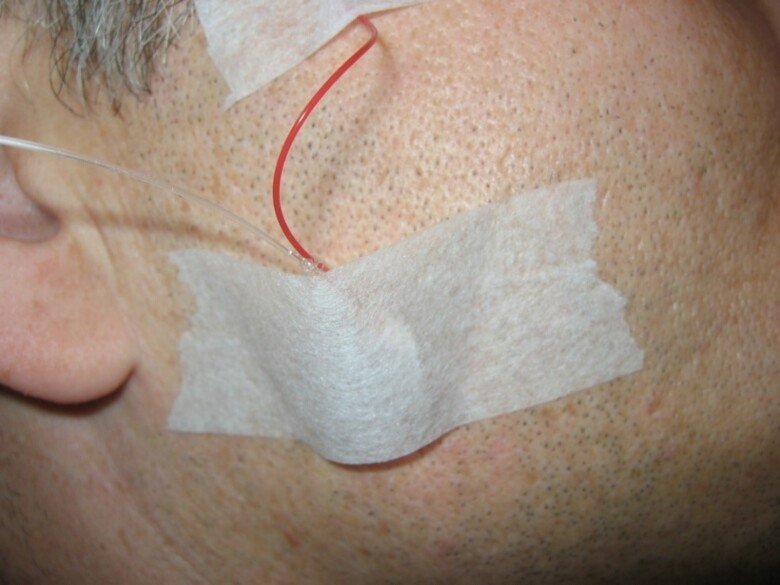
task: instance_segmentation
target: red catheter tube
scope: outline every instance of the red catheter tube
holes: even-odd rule
[[[299,242],[293,234],[284,216],[281,203],[281,185],[283,172],[288,155],[299,132],[309,116],[321,100],[333,86],[376,42],[378,33],[376,28],[367,17],[360,15],[357,20],[370,31],[371,37],[367,42],[333,73],[305,106],[290,130],[279,154],[273,178],[273,201],[276,217],[284,235],[293,248],[304,258],[313,263],[322,271],[329,271],[328,266],[314,258]]]

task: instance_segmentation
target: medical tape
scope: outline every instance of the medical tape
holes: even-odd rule
[[[228,108],[299,64],[323,46],[359,16],[420,3],[427,0],[330,0],[326,2],[314,0],[195,0],[198,17],[206,37],[208,50],[212,60],[229,87],[230,92],[223,106]]]
[[[299,439],[327,459],[348,464],[378,463],[408,454],[461,425],[543,403],[641,369],[643,357],[624,319],[625,299],[615,288],[600,279],[591,253],[598,232],[592,211],[596,193],[595,180],[583,180],[533,191],[465,212],[402,241],[326,273],[293,275],[217,252],[184,249],[170,254],[182,280],[194,294],[197,308],[180,343],[182,387],[169,418],[169,428],[181,431]]]

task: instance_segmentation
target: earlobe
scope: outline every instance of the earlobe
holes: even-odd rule
[[[51,214],[31,199],[18,181],[7,152],[0,147],[0,385],[23,394],[47,401],[64,404],[92,401],[119,389],[131,373],[136,363],[137,341],[115,290],[110,265],[99,256],[102,244],[98,236],[88,230],[73,229],[56,209]],[[21,24],[10,18],[0,19],[0,111],[0,132],[7,131],[7,123],[15,117],[13,106],[20,97],[11,78],[9,65],[12,46],[19,37]]]
[[[28,243],[0,238],[0,384],[26,395],[61,404],[85,402],[100,398],[119,388],[131,373],[136,359],[135,337],[123,313],[105,270],[67,230],[62,230],[57,236],[44,242]]]

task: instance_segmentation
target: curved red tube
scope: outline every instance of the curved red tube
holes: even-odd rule
[[[277,220],[287,240],[302,257],[312,262],[322,271],[329,271],[328,266],[314,258],[297,240],[290,229],[284,216],[281,203],[281,180],[287,158],[295,140],[304,123],[320,101],[339,79],[375,44],[378,34],[376,28],[366,16],[360,15],[357,20],[370,30],[371,38],[334,72],[305,106],[290,130],[280,152],[275,169],[273,181],[273,203]]]

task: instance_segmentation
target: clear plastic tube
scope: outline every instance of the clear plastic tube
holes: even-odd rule
[[[299,254],[280,243],[267,233],[261,229],[235,213],[200,195],[155,177],[136,171],[124,168],[107,162],[82,155],[68,150],[10,136],[0,135],[0,145],[23,150],[51,155],[77,161],[107,170],[170,193],[190,202],[196,203],[220,214],[231,221],[248,230],[268,244],[285,254],[294,257],[308,267],[312,264]]]

